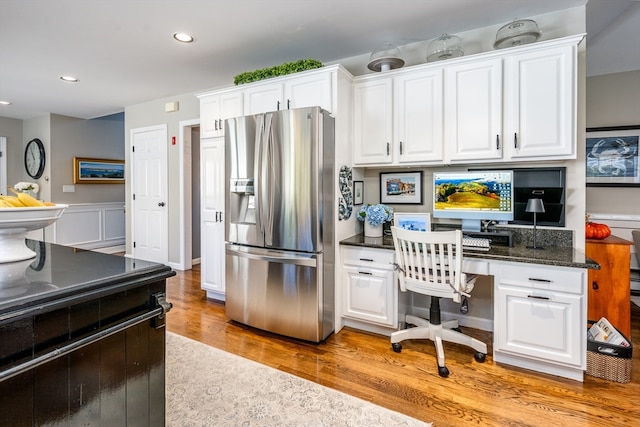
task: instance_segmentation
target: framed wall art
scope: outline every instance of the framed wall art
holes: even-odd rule
[[[423,204],[422,195],[423,191],[422,184],[422,171],[417,171],[413,172],[386,172],[380,173],[380,202],[384,204]]]
[[[638,155],[640,132],[640,125],[626,126],[586,128],[586,186],[610,187],[621,186],[640,186],[640,167]]]
[[[354,205],[362,205],[364,202],[364,182],[362,181],[354,181],[353,184],[354,201]]]
[[[409,230],[418,231],[431,231],[431,220],[430,213],[410,213],[394,212],[394,226],[405,229]]]
[[[88,158],[74,157],[73,164],[73,180],[74,184],[124,184],[124,160],[119,160]]]

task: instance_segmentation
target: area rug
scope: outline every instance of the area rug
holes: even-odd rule
[[[234,426],[252,427],[257,426],[303,426],[307,427],[344,426],[388,427],[395,426],[427,426],[431,425],[315,383],[181,336],[167,332],[166,382],[166,426],[173,426]]]

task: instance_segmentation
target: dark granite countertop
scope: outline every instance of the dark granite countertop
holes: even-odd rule
[[[600,269],[600,265],[596,262],[588,257],[582,252],[570,247],[547,247],[542,250],[527,249],[525,245],[515,245],[512,247],[492,245],[490,251],[484,251],[464,250],[464,257],[477,258],[500,261],[507,261],[577,268]],[[340,241],[342,245],[365,247],[394,250],[393,240],[391,236],[385,236],[381,238],[370,238],[366,237],[362,234],[358,234]]]
[[[36,258],[28,260],[8,263],[0,263],[0,320],[9,312],[36,307],[40,304],[71,297],[83,293],[98,292],[102,288],[118,284],[125,286],[127,282],[135,280],[157,280],[175,275],[170,267],[161,264],[119,256],[106,254],[31,240],[27,240],[28,245],[38,254]]]

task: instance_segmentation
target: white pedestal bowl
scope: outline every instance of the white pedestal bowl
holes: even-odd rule
[[[14,208],[0,208],[0,263],[6,263],[27,260],[35,257],[36,253],[27,247],[25,242],[26,234],[30,231],[43,228],[57,221],[68,205],[58,204],[54,206],[36,207]]]

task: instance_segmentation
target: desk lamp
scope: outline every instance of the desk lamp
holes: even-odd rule
[[[528,200],[528,202],[525,211],[529,213],[533,213],[534,222],[533,233],[533,246],[527,246],[527,248],[532,249],[544,249],[544,248],[536,245],[537,221],[537,213],[544,213],[545,211],[544,205],[542,199],[537,198],[533,198]]]

